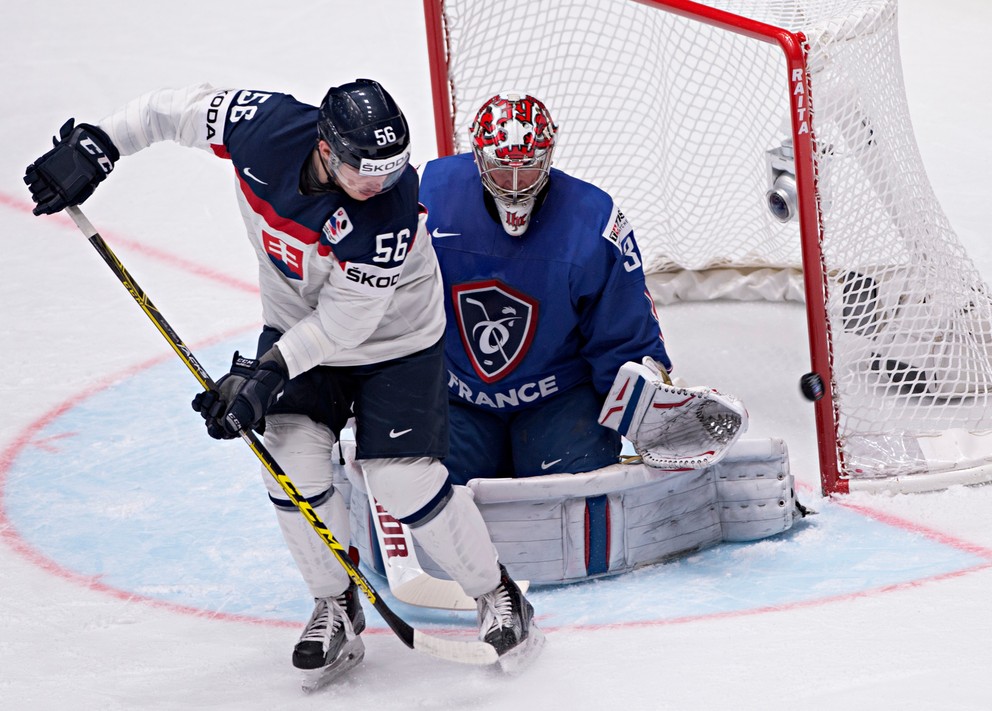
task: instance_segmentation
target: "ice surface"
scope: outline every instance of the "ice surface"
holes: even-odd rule
[[[67,117],[93,121],[144,90],[199,82],[282,90],[316,103],[329,85],[362,76],[377,77],[397,97],[411,122],[416,164],[435,156],[421,4],[407,0],[366,0],[360,3],[177,2],[151,8],[112,0],[88,5],[60,2],[7,4],[1,25],[0,206],[5,274],[0,284],[0,327],[4,336],[0,459],[0,709],[463,709],[497,708],[754,709],[989,709],[992,620],[987,601],[992,578],[992,486],[912,496],[853,495],[836,502],[819,499],[811,410],[795,386],[806,366],[804,313],[793,305],[669,306],[660,314],[680,376],[736,393],[749,405],[752,435],[785,437],[804,500],[821,514],[778,539],[714,549],[666,566],[584,585],[538,591],[532,596],[549,641],[534,669],[511,679],[435,661],[407,650],[371,613],[366,660],[345,682],[311,696],[303,696],[288,656],[309,606],[277,534],[251,456],[239,442],[207,442],[187,404],[195,383],[67,217],[33,218],[21,174]],[[232,348],[250,345],[260,317],[253,259],[244,241],[227,163],[167,144],[122,161],[84,209],[187,343],[219,375]],[[900,32],[908,95],[921,152],[942,206],[986,278],[992,276],[987,210],[991,193],[988,77],[992,5],[982,0],[902,0]],[[401,613],[420,626],[469,628],[465,616],[434,616],[404,608]]]

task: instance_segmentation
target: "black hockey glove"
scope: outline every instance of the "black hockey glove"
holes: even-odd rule
[[[259,425],[270,407],[277,399],[289,378],[285,362],[277,349],[273,348],[258,360],[245,358],[235,351],[230,372],[218,381],[216,390],[205,391],[197,394],[192,401],[192,406],[204,419],[208,434],[215,439],[232,439],[239,436],[240,431],[250,429]]]
[[[53,139],[55,147],[27,167],[24,178],[37,205],[32,212],[36,215],[57,213],[68,206],[81,204],[92,194],[96,186],[104,180],[120,157],[119,152],[105,132],[98,127],[87,124],[74,125],[74,119],[70,119],[60,128],[60,138]]]

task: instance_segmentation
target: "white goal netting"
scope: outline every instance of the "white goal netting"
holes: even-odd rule
[[[916,146],[902,80],[895,0],[712,0],[705,4],[743,18],[737,31],[627,0],[444,0],[443,11],[455,152],[468,151],[468,128],[476,108],[495,92],[514,87],[543,99],[561,127],[555,165],[609,190],[634,225],[655,300],[727,298],[802,299],[804,278],[823,282],[827,315],[822,334],[829,343],[837,468],[844,482],[938,481],[977,481],[988,478],[992,460],[992,302],[988,288],[957,239],[933,193]],[[785,210],[795,190],[789,77],[781,47],[752,37],[748,20],[803,34],[807,66],[816,197],[799,209],[817,215],[814,241],[822,252],[820,274],[803,275],[799,221],[771,213],[769,199]],[[684,14],[693,3],[671,2]]]

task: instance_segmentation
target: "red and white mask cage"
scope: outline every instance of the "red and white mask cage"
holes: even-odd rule
[[[504,230],[512,236],[520,236],[527,230],[537,197],[548,182],[557,129],[546,106],[539,100],[522,92],[506,91],[489,98],[479,110],[470,128],[472,148],[483,185],[494,199]]]

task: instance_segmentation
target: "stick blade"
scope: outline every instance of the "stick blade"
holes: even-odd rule
[[[462,611],[476,611],[477,607],[476,601],[465,594],[459,584],[454,581],[435,578],[426,573],[422,572],[419,576],[394,586],[390,580],[390,591],[397,600],[410,605],[429,608]],[[523,594],[529,588],[529,581],[518,581],[518,586]]]
[[[415,629],[413,648],[436,658],[463,664],[479,666],[489,666],[498,663],[499,657],[494,647],[486,642],[475,640],[468,640],[448,639],[430,635]]]
[[[417,607],[428,607],[438,610],[456,610],[460,612],[476,612],[476,602],[462,591],[462,586],[452,580],[442,580],[422,572],[418,576],[397,585],[390,584],[389,590],[398,601]],[[523,580],[517,583],[521,593],[525,593],[530,585],[529,581]]]
[[[415,606],[440,609],[445,609],[461,611],[475,611],[477,607],[476,601],[466,595],[459,584],[451,580],[442,580],[423,573],[412,579],[394,586],[390,584],[390,591],[398,601]]]

